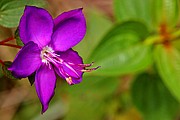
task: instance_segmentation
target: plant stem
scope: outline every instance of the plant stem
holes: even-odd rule
[[[11,38],[8,38],[4,40],[0,41],[0,44],[2,44],[9,41],[14,40],[14,37],[9,37]]]
[[[4,43],[0,43],[0,45],[5,46],[7,46],[17,48],[21,49],[23,47],[21,46],[20,46],[12,44]]]
[[[4,65],[4,63],[1,59],[0,62],[0,64]]]

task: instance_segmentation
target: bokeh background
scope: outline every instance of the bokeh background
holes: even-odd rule
[[[180,108],[179,104],[180,98],[180,75],[179,77],[180,69],[179,36],[179,0],[92,0],[44,0],[43,3],[37,5],[45,8],[54,18],[63,12],[82,7],[87,21],[87,33],[82,42],[73,48],[81,55],[85,63],[96,62],[95,66],[101,65],[101,68],[91,73],[85,73],[81,84],[70,86],[62,79],[58,78],[55,94],[49,105],[49,108],[42,116],[41,111],[41,106],[33,84],[32,86],[27,78],[19,80],[10,77],[5,74],[0,78],[0,120],[180,120]],[[3,40],[14,36],[17,26],[9,26],[1,21],[5,21],[2,16],[6,14],[3,14],[3,5],[5,0],[0,0],[0,40]],[[0,45],[0,59],[3,61],[13,61],[18,49]],[[11,40],[10,44],[16,44],[16,40]],[[24,6],[22,6],[19,16],[22,14]],[[171,46],[176,52],[171,53]],[[18,2],[12,5],[17,6]],[[170,62],[168,58],[173,58]],[[1,65],[0,73],[3,69]],[[36,5],[35,1],[32,5]],[[8,14],[16,14],[12,12]],[[18,19],[14,19],[18,23]],[[117,56],[111,57],[115,54]]]

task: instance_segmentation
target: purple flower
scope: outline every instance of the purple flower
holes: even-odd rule
[[[31,75],[32,73],[36,72],[35,77],[35,85],[37,94],[41,102],[42,106],[42,114],[46,111],[49,103],[54,94],[54,92],[56,81],[56,77],[55,73],[59,75],[59,76],[67,81],[69,85],[80,83],[82,79],[83,72],[88,72],[97,69],[97,68],[86,69],[86,67],[89,67],[93,64],[83,64],[82,58],[78,54],[78,53],[70,49],[77,44],[82,40],[85,35],[86,31],[86,23],[85,18],[82,12],[82,8],[69,11],[70,12],[65,12],[60,15],[56,18],[52,19],[51,15],[44,9],[31,6],[26,6],[24,13],[20,21],[19,28],[19,34],[21,39],[25,46],[20,50],[11,66],[10,66],[9,70],[12,71],[13,75],[18,78],[24,78]]]

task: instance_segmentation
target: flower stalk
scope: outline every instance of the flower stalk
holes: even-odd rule
[[[0,41],[0,45],[2,46],[6,46],[20,49],[23,47],[16,45],[8,43],[5,43],[15,39],[14,37],[9,37],[11,38],[8,38],[4,40]]]
[[[0,45],[1,44],[8,42],[15,39],[13,38],[15,37],[12,37],[8,38],[4,40],[0,41]]]

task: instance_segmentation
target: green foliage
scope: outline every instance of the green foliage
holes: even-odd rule
[[[86,62],[88,58],[89,58],[91,53],[92,53],[94,49],[99,43],[102,39],[102,38],[105,34],[110,28],[112,26],[112,22],[103,15],[102,14],[102,13],[96,10],[97,11],[93,10],[88,10],[87,13],[87,18],[86,16],[87,22],[87,29],[88,27],[87,32],[85,37],[77,46],[76,45],[74,49],[78,51],[78,52],[82,57],[85,61]]]
[[[101,66],[101,69],[94,72],[95,74],[108,75],[114,75],[125,74],[135,72],[146,69],[151,63],[151,46],[148,46],[143,44],[143,40],[146,38],[149,33],[149,32],[144,24],[137,22],[126,22],[124,23],[116,25],[111,31],[108,32],[108,33],[94,51],[90,59],[91,61],[94,60],[96,64]]]
[[[35,73],[31,74],[33,75],[28,76],[28,79],[32,87],[33,83],[34,85],[35,79]]]
[[[151,11],[153,11],[152,15],[153,15],[151,19],[154,21],[152,22],[156,24],[156,26],[161,24],[164,23],[162,24],[166,23],[170,26],[175,26],[177,23],[179,19],[178,20],[179,16],[179,0],[152,0],[153,10]]]
[[[17,27],[19,23],[20,18],[22,15],[25,5],[29,5],[42,6],[44,5],[44,1],[42,0],[1,0],[0,3],[0,25],[5,26],[3,27],[8,27],[12,28],[13,27]]]
[[[154,30],[155,28],[156,27],[163,23],[167,23],[172,26],[176,25],[178,21],[179,13],[179,1],[177,0],[114,0],[114,5],[115,15],[118,21],[122,22],[132,20],[137,20],[142,22],[146,24],[148,27],[149,28]]]
[[[94,61],[96,66],[101,66],[101,68],[95,71],[90,74],[86,73],[81,84],[70,86],[61,81],[60,87],[56,87],[56,94],[50,103],[48,111],[42,116],[39,113],[41,105],[38,100],[32,101],[32,99],[23,102],[19,107],[17,114],[15,115],[15,119],[32,119],[37,120],[48,119],[81,120],[93,120],[122,118],[119,116],[126,112],[130,111],[132,107],[136,106],[145,120],[173,120],[179,109],[180,93],[180,52],[180,45],[177,41],[180,38],[180,31],[178,27],[174,27],[178,25],[179,17],[179,0],[114,0],[114,9],[116,21],[115,24],[106,17],[99,11],[87,9],[86,20],[87,18],[87,34],[83,41],[74,48],[82,57],[84,62],[87,63]],[[43,0],[0,0],[0,25],[7,27],[17,27],[25,5],[42,5],[44,4]],[[6,69],[10,66],[11,62],[4,62],[4,64],[0,64],[0,76],[2,85],[0,85],[0,91],[10,84],[9,80],[17,79]],[[16,29],[15,36],[17,45],[24,46]],[[30,84],[33,85],[35,78],[34,80],[34,74],[28,77]],[[132,84],[131,88],[128,86],[134,78],[134,74],[137,77]],[[172,45],[172,40],[177,42]],[[143,74],[138,74],[143,71]],[[155,67],[157,70],[152,69]]]
[[[180,71],[180,55],[179,51],[175,48],[160,45],[158,46],[157,46],[154,52],[155,56],[155,59],[157,64],[158,70],[160,74],[163,79],[164,82],[175,97],[179,100],[180,100],[180,73],[179,75]]]
[[[150,27],[152,27],[152,26],[151,22],[152,23],[151,9],[152,3],[151,5],[151,0],[114,0],[114,7],[115,17],[116,17],[118,21],[122,22],[132,20],[136,20],[140,21],[144,23]]]
[[[21,39],[20,38],[19,33],[19,29],[17,28],[14,35],[16,40],[16,44],[20,46],[24,46],[24,45]]]
[[[177,111],[179,108],[178,102],[176,100],[170,93],[168,90],[161,81],[160,77],[156,74],[153,74],[143,73],[136,78],[132,85],[132,90],[131,88],[132,95],[132,99],[134,103],[134,104],[143,114],[145,120],[174,120],[177,113]]]
[[[84,77],[84,79],[82,83],[78,85],[69,87],[67,88],[70,102],[69,111],[67,115],[66,116],[65,120],[93,120],[98,120],[102,119],[103,112],[104,114],[106,110],[104,108],[106,104],[106,100],[111,96],[112,96],[117,89],[120,82],[120,80],[116,78],[106,77],[99,77],[95,76],[93,77]]]
[[[12,80],[17,80],[17,77],[16,79],[8,69],[8,67],[11,67],[9,66],[13,63],[9,61],[5,61],[4,64],[3,66],[2,64],[2,67],[3,75],[8,78]]]
[[[0,62],[0,78],[4,76],[3,75],[2,64]]]

